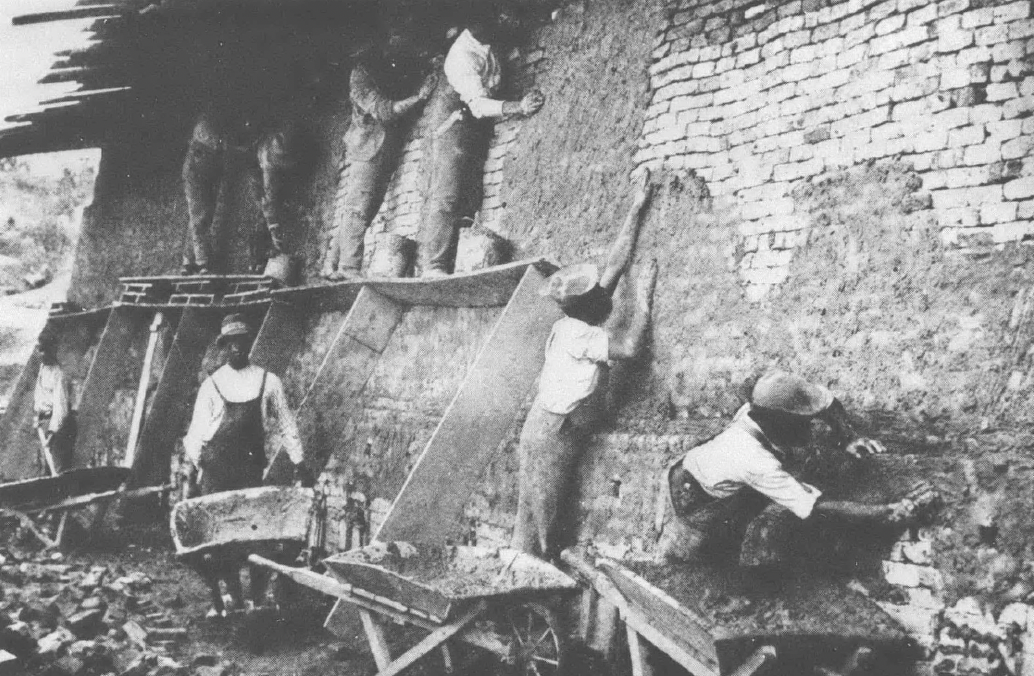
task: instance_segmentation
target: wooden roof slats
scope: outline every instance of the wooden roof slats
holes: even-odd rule
[[[97,17],[106,17],[119,16],[123,10],[117,6],[106,4],[90,7],[81,7],[65,10],[35,13],[16,16],[12,19],[12,24],[16,26]]]

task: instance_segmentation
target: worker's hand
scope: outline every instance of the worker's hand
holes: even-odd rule
[[[870,456],[885,453],[886,449],[879,441],[867,438],[856,438],[848,444],[845,450],[846,453],[858,459],[864,459]]]
[[[430,98],[437,86],[438,80],[437,72],[432,72],[425,77],[417,93],[417,98],[422,101],[425,101]]]
[[[940,499],[940,493],[929,483],[923,479],[913,484],[906,496],[897,502],[888,505],[888,522],[896,524],[902,524],[911,523],[928,515],[936,506]]]
[[[526,94],[520,101],[521,114],[526,117],[535,114],[544,104],[545,98],[541,91],[536,89]]]
[[[635,191],[634,196],[635,203],[639,206],[645,205],[653,192],[654,186],[651,180],[651,172],[648,167],[644,166],[633,172],[632,177],[633,186]]]
[[[636,283],[636,297],[637,301],[644,310],[649,311],[652,306],[658,271],[658,264],[656,259],[652,259],[643,266]]]

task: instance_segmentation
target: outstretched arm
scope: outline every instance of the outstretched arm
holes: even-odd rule
[[[637,281],[634,297],[630,301],[635,304],[631,321],[624,327],[612,330],[609,339],[609,358],[615,360],[636,358],[644,351],[652,310],[653,297],[658,269],[657,262],[652,259],[643,269]]]
[[[605,268],[601,276],[599,284],[609,295],[613,295],[618,282],[631,263],[634,253],[639,232],[642,224],[645,208],[649,201],[653,187],[650,181],[650,171],[644,168],[638,179],[634,200],[619,234],[611,248]]]

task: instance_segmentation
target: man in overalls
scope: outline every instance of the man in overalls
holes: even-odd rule
[[[482,171],[492,130],[492,120],[505,117],[534,115],[545,102],[542,93],[534,89],[517,102],[493,98],[502,81],[501,65],[492,47],[503,34],[502,20],[490,2],[472,5],[473,14],[466,29],[456,39],[443,62],[444,77],[439,77],[437,86],[428,107],[430,141],[427,159],[430,168],[428,188],[422,213],[420,239],[423,276],[433,277],[451,274],[454,268],[460,228],[480,207]]]
[[[304,458],[295,419],[286,398],[281,380],[274,374],[248,362],[253,336],[242,314],[230,314],[223,320],[219,338],[227,351],[227,362],[204,381],[199,389],[190,426],[183,442],[186,458],[195,466],[201,495],[260,486],[263,482],[267,461],[282,448],[294,464],[298,476],[305,473],[302,463]],[[240,560],[211,561],[199,570],[210,590],[213,606],[208,616],[225,615],[223,599],[219,589],[220,578],[224,581],[234,609],[241,608],[242,591],[239,574]],[[250,571],[252,602],[260,606],[265,598],[267,576],[263,568],[252,566]]]
[[[286,253],[286,234],[284,230],[283,195],[287,173],[295,166],[291,146],[293,132],[286,124],[261,131],[251,120],[235,119],[224,113],[206,112],[197,117],[182,169],[182,175],[188,211],[188,238],[184,249],[182,275],[205,275],[213,273],[213,253],[215,236],[212,232],[227,152],[239,152],[249,155],[249,179],[260,198],[261,218],[251,234],[250,263],[252,271],[261,273],[269,257]]]
[[[828,423],[847,455],[860,459],[885,452],[879,441],[856,437],[841,403],[826,388],[789,373],[774,370],[761,377],[752,387],[749,404],[743,405],[726,431],[693,449],[667,471],[670,500],[658,547],[658,561],[701,561],[734,546],[738,552],[740,565],[753,570],[777,571],[789,564],[795,536],[817,515],[839,519],[846,523],[905,524],[914,521],[937,500],[937,492],[924,480],[916,483],[906,498],[889,504],[870,504],[825,498],[820,490],[795,478],[783,466],[793,448],[805,446],[810,440],[812,418]]]
[[[562,547],[556,523],[562,498],[568,488],[585,435],[597,421],[595,399],[605,378],[608,361],[636,359],[645,349],[657,272],[655,260],[644,266],[632,292],[623,295],[628,306],[619,316],[632,318],[620,328],[603,326],[613,310],[612,297],[619,281],[633,259],[637,239],[651,191],[648,172],[644,171],[632,206],[601,275],[594,264],[580,264],[566,267],[553,274],[542,291],[558,303],[566,316],[555,323],[547,342],[538,393],[522,428],[518,450],[520,464],[518,508],[512,546],[530,554],[554,559]]]
[[[425,78],[415,92],[408,96],[403,93],[412,90],[414,77],[419,71],[409,43],[413,38],[393,30],[380,50],[369,49],[360,56],[350,75],[349,96],[351,107],[351,120],[345,136],[345,155],[336,198],[335,219],[337,226],[324,261],[322,274],[326,279],[339,280],[359,277],[363,258],[365,234],[380,206],[397,163],[409,128],[411,113],[429,98],[435,87],[436,79],[433,75]]]

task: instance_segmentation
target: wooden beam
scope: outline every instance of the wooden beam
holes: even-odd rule
[[[169,462],[177,440],[185,431],[194,403],[199,368],[207,346],[218,334],[222,313],[208,309],[187,307],[182,314],[159,381],[153,394],[149,413],[145,421],[132,470],[131,485],[141,485],[163,483],[168,471]]]
[[[117,17],[123,13],[124,9],[113,5],[105,5],[94,7],[81,7],[67,10],[44,12],[15,16],[12,20],[12,25],[17,26],[59,21],[68,20],[74,20],[97,17]]]
[[[405,307],[364,286],[360,291],[340,327],[318,371],[297,410],[299,430],[307,458],[318,469],[338,448],[352,417],[359,410],[359,398],[394,330],[401,320],[405,311]],[[267,482],[278,483],[287,468],[286,461],[277,455],[270,462]]]
[[[652,676],[653,671],[647,660],[647,646],[640,640],[640,636],[636,630],[630,625],[626,624],[626,632],[632,668],[632,676]]]
[[[490,334],[392,506],[375,538],[382,541],[399,540],[440,543],[455,534],[460,525],[463,508],[488,462],[495,457],[503,441],[511,431],[544,362],[543,348],[553,323],[562,316],[558,306],[551,300],[538,295],[546,276],[533,266],[527,266],[521,281]]]
[[[474,604],[453,621],[446,624],[434,630],[426,637],[395,660],[389,668],[381,669],[376,676],[395,676],[413,664],[425,655],[442,645],[450,638],[459,632],[476,619],[486,609],[486,602],[482,601]]]
[[[133,466],[145,410],[145,406],[152,374],[152,368],[156,349],[159,339],[159,332],[164,322],[164,315],[158,311],[154,316],[149,331],[149,335],[133,410],[125,456],[122,464],[126,467]]]
[[[306,314],[301,307],[281,302],[273,302],[270,306],[253,344],[250,355],[250,361],[283,377],[292,359],[304,343],[306,326],[305,320]]]
[[[116,307],[110,313],[81,392],[77,407],[78,434],[73,462],[74,467],[87,467],[96,456],[108,457],[117,441],[106,437],[107,429],[110,423],[109,408],[116,391],[120,386],[129,381],[140,368],[142,357],[135,358],[132,348],[135,340],[145,332],[149,314],[125,307]]]
[[[362,609],[359,613],[366,636],[377,667],[379,671],[385,671],[391,666],[392,658],[384,627],[368,610]]]

